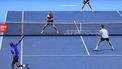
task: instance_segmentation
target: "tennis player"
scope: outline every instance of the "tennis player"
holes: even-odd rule
[[[24,65],[20,64],[19,59],[19,52],[17,48],[20,43],[24,37],[25,36],[22,36],[18,43],[16,43],[10,42],[10,46],[11,48],[10,49],[13,57],[12,66],[11,64],[12,69],[14,69],[14,67],[15,63],[18,68],[23,67],[27,68],[28,69],[29,69],[29,65],[28,64]]]
[[[44,30],[48,25],[52,25],[55,30],[57,33],[58,35],[59,33],[59,32],[53,22],[53,15],[51,11],[49,11],[47,17],[47,22],[43,28],[41,32],[42,35],[44,31]]]
[[[92,12],[93,12],[93,10],[90,4],[90,0],[84,0],[83,3],[83,5],[80,11],[82,12],[83,9],[86,4],[88,5]]]
[[[101,29],[99,33],[100,37],[100,38],[97,43],[96,48],[93,50],[97,51],[99,46],[101,42],[106,40],[111,47],[112,50],[114,50],[114,48],[111,43],[109,39],[109,34],[107,29],[105,29],[104,25],[101,25]]]

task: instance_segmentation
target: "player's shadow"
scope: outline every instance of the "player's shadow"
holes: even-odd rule
[[[106,49],[100,49],[96,51],[92,50],[92,53],[95,55],[100,55],[98,56],[107,55],[114,55],[116,53],[114,52],[118,50],[114,49],[116,50]]]

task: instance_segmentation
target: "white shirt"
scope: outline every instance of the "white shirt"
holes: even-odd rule
[[[100,30],[100,34],[102,37],[103,38],[109,38],[109,35],[107,29],[104,29],[104,28]]]

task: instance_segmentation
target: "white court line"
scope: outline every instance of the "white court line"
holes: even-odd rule
[[[22,65],[23,61],[23,40],[22,38],[21,45],[21,60],[20,62]],[[24,11],[22,11],[22,29],[21,34],[23,34],[23,28],[24,16]],[[19,68],[22,69],[22,68],[23,67]]]
[[[122,55],[89,55],[91,56],[87,55],[82,55],[78,54],[80,55],[77,54],[75,55],[22,55],[25,57],[122,57]]]
[[[104,24],[102,23],[109,24],[118,24],[122,23],[122,20],[117,21],[119,20],[115,21],[116,20],[110,21],[87,21],[85,22],[84,20],[80,20],[79,22],[78,20],[78,25],[81,21],[83,25],[84,24],[87,24],[85,25],[90,24],[102,24],[100,23]],[[42,24],[47,22],[31,22],[27,21],[29,22],[24,22],[22,23],[33,24]],[[71,22],[66,22],[68,21],[63,22],[59,21],[54,22],[56,25],[57,23],[60,24],[71,24]],[[7,23],[20,23],[22,22],[11,21],[7,21]]]
[[[82,41],[85,48],[88,55],[89,57],[90,55],[90,54],[86,45],[84,40],[82,36],[80,36],[81,40]],[[76,27],[79,34],[80,34],[80,30],[79,30],[77,25],[75,20],[74,22]]]
[[[74,7],[79,5],[71,4],[63,4],[58,6],[65,7]]]
[[[1,36],[0,39],[0,52],[2,47],[3,36]],[[3,34],[2,33],[2,35],[3,35]]]
[[[80,55],[24,55],[22,56],[26,56],[30,57],[28,56],[33,57],[71,57],[75,56],[73,57],[77,56],[81,56],[83,55],[78,54]],[[83,56],[88,56],[89,55],[85,55]]]
[[[3,37],[2,35],[0,38],[0,51],[1,51],[3,39]],[[4,23],[6,23],[8,11],[6,11],[5,16],[4,22],[5,21]],[[1,33],[1,35],[5,34],[3,33]]]
[[[121,17],[122,15],[120,12],[120,11],[117,10],[117,12]]]

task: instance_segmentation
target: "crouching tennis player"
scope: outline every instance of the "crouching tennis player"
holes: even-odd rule
[[[102,41],[107,41],[113,51],[114,49],[114,48],[111,43],[109,39],[109,34],[107,29],[105,29],[104,25],[101,25],[101,29],[99,33],[100,37],[100,38],[97,43],[96,48],[93,50],[97,51],[99,46]]]

